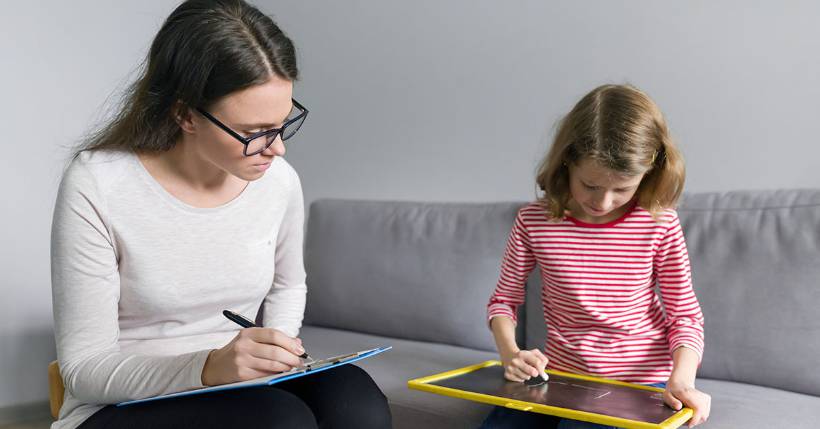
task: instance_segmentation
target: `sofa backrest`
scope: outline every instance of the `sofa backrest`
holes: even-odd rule
[[[699,372],[701,376],[749,383],[816,395],[820,395],[820,372],[816,370],[820,359],[820,224],[820,190],[769,191],[716,193],[686,195],[679,210],[692,265],[693,283],[704,313],[706,342],[703,362]]]
[[[486,322],[485,309],[496,282],[506,241],[517,211],[525,203],[468,204],[320,200],[311,204],[306,236],[305,259],[308,289],[305,323],[405,339],[443,343],[494,351],[494,343]]]
[[[322,200],[312,204],[307,230],[306,257],[309,284],[306,323],[408,339],[445,343],[493,351],[494,343],[485,323],[485,306],[497,280],[506,239],[518,208],[526,203],[461,204]],[[750,383],[820,396],[820,372],[815,370],[820,352],[820,234],[820,189],[686,194],[678,211],[687,241],[695,290],[706,318],[706,349],[699,376]],[[519,311],[521,334],[528,347],[543,347],[545,335],[538,277],[535,272],[528,283],[527,302]]]

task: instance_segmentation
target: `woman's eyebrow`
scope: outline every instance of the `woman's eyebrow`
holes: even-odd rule
[[[293,110],[293,106],[285,115],[280,121],[271,123],[271,122],[244,123],[238,123],[234,124],[235,127],[243,129],[258,129],[256,128],[265,129],[276,128],[278,123],[278,127],[285,123]]]
[[[263,128],[272,128],[276,127],[276,124],[280,124],[284,123],[287,118],[279,122],[273,123],[268,122],[250,123],[243,123],[235,124],[236,128],[248,129]]]

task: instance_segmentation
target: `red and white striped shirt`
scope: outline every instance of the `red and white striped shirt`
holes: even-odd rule
[[[548,331],[546,355],[549,359],[548,368],[638,383],[666,382],[672,370],[671,352],[681,346],[692,348],[701,358],[704,344],[703,316],[692,286],[688,254],[677,212],[665,209],[658,223],[643,207],[635,206],[619,219],[605,224],[589,224],[568,216],[560,222],[549,220],[547,212],[534,202],[519,210],[508,241],[498,283],[488,305],[488,318],[504,315],[516,320],[516,308],[524,302],[526,279],[537,262],[541,272],[543,309]]]

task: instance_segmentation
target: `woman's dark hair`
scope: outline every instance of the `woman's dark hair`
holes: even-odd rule
[[[256,8],[241,0],[188,0],[178,6],[166,20],[153,41],[141,75],[125,92],[118,112],[112,119],[90,135],[79,150],[110,149],[133,150],[137,152],[157,152],[169,150],[174,146],[181,131],[175,119],[176,112],[180,107],[205,108],[222,97],[239,90],[266,82],[274,75],[294,82],[298,77],[294,46],[291,41],[271,19]]]

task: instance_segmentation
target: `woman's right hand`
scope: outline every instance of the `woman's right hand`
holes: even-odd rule
[[[288,336],[280,331],[270,328],[254,327],[242,329],[231,342],[219,349],[212,350],[209,354],[203,369],[201,377],[203,385],[210,386],[219,385],[258,378],[289,370],[301,364],[299,356],[304,353],[300,340]]]
[[[533,377],[537,377],[544,371],[549,360],[538,348],[530,350],[511,350],[500,354],[504,370],[504,375],[507,380],[518,382],[522,382],[528,380]]]

